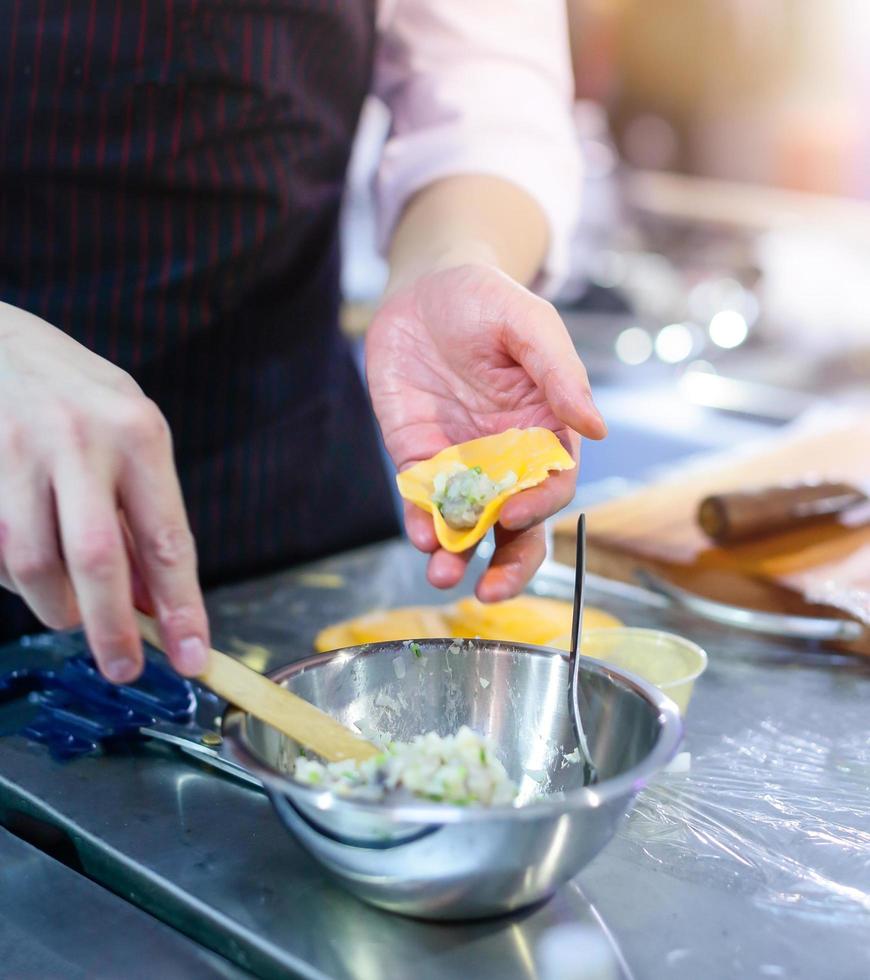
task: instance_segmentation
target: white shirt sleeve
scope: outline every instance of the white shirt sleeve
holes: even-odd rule
[[[528,192],[542,207],[550,228],[550,250],[537,288],[551,292],[568,271],[571,238],[578,218],[581,177],[579,144],[572,119],[573,84],[569,48],[565,0],[383,0],[379,16],[380,32],[373,91],[389,108],[393,119],[376,178],[379,248],[385,252],[404,205],[414,193],[437,179],[464,173],[489,174],[509,180]]]

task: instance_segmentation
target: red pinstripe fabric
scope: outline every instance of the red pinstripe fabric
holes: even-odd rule
[[[10,28],[8,57],[7,61],[3,103],[2,132],[8,135],[10,115],[14,90],[13,81],[15,77],[21,7],[22,0],[14,0]],[[0,142],[0,166],[5,164],[9,142],[5,139]]]
[[[97,16],[97,4],[96,0],[90,0],[88,16],[85,35],[85,42],[83,56],[82,76],[84,84],[89,84],[91,80],[90,68],[92,59]],[[77,157],[74,162],[78,163]]]
[[[207,581],[294,560],[393,529],[380,500],[362,502],[369,486],[384,489],[364,403],[336,328],[337,216],[350,144],[371,67],[375,0],[8,0],[8,27],[0,42],[0,297],[32,309],[131,372],[164,409],[174,432],[179,469]],[[360,453],[354,490],[338,492],[324,440],[337,437],[349,452]],[[308,461],[317,484],[312,501],[299,489],[294,454]],[[346,379],[333,391],[330,378]]]
[[[140,0],[139,24],[138,37],[136,48],[136,63],[141,73],[144,63],[146,35],[147,19],[149,0]]]
[[[123,0],[116,0],[113,21],[112,34],[110,52],[109,69],[111,73],[116,69],[120,50],[121,30],[121,10]]]
[[[162,83],[166,83],[168,79],[173,48],[174,34],[174,5],[173,0],[165,0],[165,39],[163,59],[163,64],[160,77]]]
[[[34,125],[37,103],[40,91],[40,76],[42,64],[43,45],[46,5],[46,0],[38,0],[38,8],[36,32],[33,54],[32,82],[30,92],[30,101],[25,134],[23,166],[26,167],[30,164],[31,158]]]
[[[59,218],[59,212],[68,202],[60,202],[57,198],[57,188],[52,184],[47,190],[46,199],[46,221],[43,240],[46,253],[44,267],[41,272],[42,282],[41,296],[37,303],[37,311],[44,317],[49,317],[51,293],[54,286],[55,262],[59,246],[57,242]],[[57,65],[51,100],[51,120],[49,126],[48,157],[49,166],[53,168],[57,163],[58,129],[60,121],[60,97],[65,75],[67,48],[69,37],[71,9],[69,0],[66,0],[62,17],[61,38],[57,58]]]
[[[150,269],[150,225],[149,202],[143,197],[139,197],[136,209],[136,220],[138,228],[138,256],[136,265],[137,273],[132,312],[131,331],[133,336],[132,345],[131,364],[134,369],[140,366],[142,359],[142,346],[145,334],[145,301]],[[121,294],[116,291],[116,297]]]

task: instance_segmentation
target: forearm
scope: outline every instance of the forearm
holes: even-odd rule
[[[531,196],[515,184],[497,177],[484,175],[465,175],[442,179],[427,186],[410,200],[396,226],[389,251],[390,279],[387,291],[392,293],[429,271],[470,263],[482,263],[496,267],[523,284],[531,283],[541,267],[549,246],[549,230],[544,212]]]

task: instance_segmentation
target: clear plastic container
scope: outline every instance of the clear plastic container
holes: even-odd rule
[[[581,654],[607,662],[632,672],[655,685],[676,703],[682,714],[687,710],[695,682],[707,667],[707,656],[704,650],[694,642],[678,635],[652,629],[626,627],[617,629],[604,629],[584,631],[581,644]]]

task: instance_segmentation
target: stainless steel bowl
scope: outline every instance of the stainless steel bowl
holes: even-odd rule
[[[290,775],[299,745],[243,712],[229,708],[223,722],[226,752],[262,781],[280,817],[304,847],[351,891],[371,904],[402,914],[434,919],[470,919],[510,912],[544,899],[587,864],[607,843],[638,792],[674,755],[683,735],[677,707],[656,689],[628,672],[583,657],[580,678],[585,697],[584,723],[600,781],[592,786],[582,785],[582,766],[564,762],[576,746],[567,707],[568,662],[563,651],[491,641],[465,641],[459,653],[451,652],[452,640],[421,641],[419,657],[399,641],[361,646],[313,657],[273,672],[271,678],[348,724],[403,740],[431,730],[448,735],[464,724],[491,737],[510,776],[520,784],[519,805],[486,808],[450,806],[406,797],[382,802],[359,801],[298,783]]]

